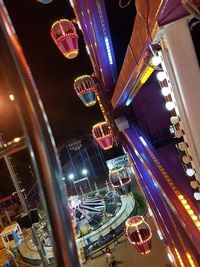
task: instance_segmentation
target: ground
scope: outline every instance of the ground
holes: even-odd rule
[[[164,242],[162,242],[159,238],[156,230],[154,224],[152,224],[152,219],[150,219],[149,222],[151,226],[153,234],[152,243],[152,248],[151,252],[147,255],[143,256],[136,252],[133,246],[129,244],[124,235],[119,239],[120,243],[119,245],[115,246],[114,245],[110,246],[111,249],[115,257],[119,267],[164,267],[169,266],[169,262],[165,248]],[[108,265],[105,260],[105,255],[100,254],[102,255],[95,255],[95,258],[91,260],[89,259],[84,265],[84,267],[108,267]]]

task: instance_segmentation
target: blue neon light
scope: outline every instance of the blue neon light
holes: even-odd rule
[[[125,105],[128,106],[131,104],[132,100],[132,99],[129,98],[126,102]]]
[[[107,37],[105,37],[105,42],[108,56],[110,65],[114,64],[113,63],[113,60],[110,47],[109,41]]]

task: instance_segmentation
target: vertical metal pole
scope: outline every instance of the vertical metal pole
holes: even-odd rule
[[[87,169],[85,165],[85,162],[83,156],[81,152],[81,149],[80,148],[78,149],[81,160],[83,168],[86,169]]]
[[[7,218],[9,223],[11,223],[12,222],[8,211],[6,210],[5,209],[5,214]]]
[[[78,192],[76,185],[73,180],[73,184],[77,195],[79,195]]]
[[[99,192],[99,190],[97,186],[96,182],[94,182],[95,191],[98,192]]]
[[[86,179],[87,178],[90,189],[91,193],[92,191],[92,187],[89,179],[87,175]]]
[[[51,130],[40,98],[35,84],[28,65],[25,58],[8,15],[7,11],[2,0],[0,0],[0,35],[1,39],[0,50],[4,55],[5,67],[9,65],[9,72],[3,74],[9,76],[10,86],[15,96],[15,102],[17,105],[23,129],[27,138],[27,142],[33,166],[38,182],[44,206],[46,209],[51,227],[51,234],[53,238],[53,244],[56,266],[61,267],[80,267],[79,257],[78,255],[72,227],[69,209],[65,198],[64,187],[62,180],[63,175]],[[2,72],[5,72],[3,68]]]
[[[100,160],[104,169],[104,170],[107,175],[107,169],[105,163],[104,156],[103,158],[102,152],[99,147],[98,145],[94,144],[98,152],[99,158],[100,156]]]
[[[75,166],[73,160],[73,159],[70,152],[68,147],[66,147],[70,160],[70,161],[72,165],[72,166],[76,179],[78,179],[78,177]]]
[[[94,171],[93,165],[91,161],[90,157],[86,148],[84,150],[86,154],[88,161],[92,170],[93,175],[96,176],[95,172]]]
[[[82,187],[79,187],[82,195],[84,196],[84,193]]]

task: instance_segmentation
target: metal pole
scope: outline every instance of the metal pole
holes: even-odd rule
[[[21,204],[24,211],[25,212],[29,211],[28,210],[22,193],[21,190],[18,179],[16,175],[16,173],[13,167],[13,164],[12,164],[10,156],[4,156],[4,159],[8,170],[14,186],[19,199]],[[3,142],[4,143],[1,135],[0,137],[0,148],[4,147],[3,146]]]
[[[96,176],[95,172],[94,171],[93,165],[91,161],[90,157],[88,153],[87,148],[84,149],[84,150],[86,154],[88,161],[92,170],[93,175]]]
[[[4,156],[4,159],[8,170],[14,186],[18,197],[22,206],[23,211],[26,213],[28,213],[28,209],[27,204],[25,200],[24,196],[20,187],[19,180],[13,166],[10,156]],[[38,238],[33,225],[33,228],[32,226],[31,230],[33,237],[34,242],[38,250],[39,254],[41,258],[42,263],[44,267],[48,266],[48,262],[47,262],[45,254],[43,248],[40,243],[38,239]],[[1,135],[0,138],[0,149],[3,145],[3,140]]]
[[[81,150],[79,147],[78,149],[81,160],[83,168],[86,169],[85,162],[82,155]]]
[[[25,138],[23,137],[19,142],[15,143],[12,144],[8,146],[3,148],[1,146],[0,149],[0,159],[4,157],[6,154],[7,156],[13,154],[22,150],[26,148],[27,148],[27,144],[25,142]]]
[[[73,184],[75,188],[76,194],[79,195],[78,192],[76,185],[73,180]]]
[[[66,208],[66,201],[64,191],[64,185],[61,181],[63,176],[56,149],[55,144],[47,118],[35,84],[28,65],[24,56],[20,45],[17,38],[6,9],[2,0],[0,0],[0,37],[1,41],[0,48],[0,52],[4,55],[5,67],[2,71],[5,77],[9,77],[10,87],[15,97],[23,129],[27,138],[27,142],[33,166],[38,182],[44,206],[47,212],[52,231],[51,234],[53,238],[55,262],[57,267],[80,267],[79,257],[77,252],[70,215],[69,208]],[[7,64],[10,70],[6,72]]]
[[[95,140],[94,143],[93,141],[94,145],[96,148],[98,152],[98,154],[100,158],[100,160],[104,169],[104,170],[107,175],[108,170],[107,172],[107,165],[106,167],[104,157],[101,150],[98,145],[99,144],[95,144]]]
[[[98,183],[94,182],[95,191],[98,192],[99,192],[99,190],[97,186],[97,184]]]
[[[84,193],[82,187],[79,187],[82,195],[84,196]]]
[[[75,166],[73,160],[73,159],[70,152],[68,147],[66,147],[70,160],[70,161],[72,165],[73,170],[76,177],[77,180],[78,178],[78,177]]]
[[[91,193],[92,191],[92,187],[89,179],[87,175],[86,179],[87,178],[90,189]]]

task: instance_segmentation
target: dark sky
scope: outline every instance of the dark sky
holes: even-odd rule
[[[102,119],[101,113],[97,105],[90,108],[85,107],[74,92],[73,86],[73,82],[79,75],[92,73],[92,67],[83,42],[82,33],[78,30],[79,40],[79,45],[80,49],[78,57],[72,60],[66,59],[57,48],[50,36],[50,29],[53,22],[58,19],[63,18],[73,19],[74,15],[71,6],[64,0],[54,1],[48,5],[41,4],[34,0],[6,0],[5,3],[22,46],[27,60],[29,64],[38,89],[44,105],[51,126],[57,143],[59,143],[75,135],[80,135],[86,132],[90,132],[92,125]]]

